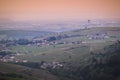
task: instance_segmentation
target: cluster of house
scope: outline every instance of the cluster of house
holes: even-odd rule
[[[15,58],[16,55],[20,55],[17,53],[18,54],[13,53],[15,54],[7,54],[3,56],[4,55],[0,55],[0,61],[5,62],[15,62],[16,63],[21,62],[25,63],[29,61],[25,60]]]
[[[29,62],[27,60],[15,59],[15,57],[13,56],[7,55],[5,56],[1,58],[0,57],[0,61],[5,62],[13,62],[17,63],[20,62],[24,63]]]
[[[45,39],[37,38],[35,39],[34,39],[31,41],[35,44],[34,45],[40,46],[49,45],[62,44],[80,44],[84,42],[82,41],[71,41],[73,42],[67,41],[60,42],[58,41],[48,41],[44,38]],[[97,33],[92,33],[87,35],[83,35],[88,39],[95,40],[103,40],[109,38],[108,33],[106,32],[95,32]],[[79,35],[78,34],[78,36],[79,36]],[[75,36],[74,35],[74,37],[75,37]]]
[[[64,67],[63,66],[61,63],[57,62],[53,62],[55,61],[51,62],[44,62],[40,67],[40,68],[45,69],[49,68],[52,69]]]
[[[67,41],[62,41],[64,42],[58,40],[60,40],[61,39],[73,37],[78,37],[82,36],[88,38],[86,39],[97,40],[101,40],[109,38],[108,33],[106,32],[95,32],[90,34],[84,35],[73,35],[69,36],[71,35],[65,35],[61,36],[57,35],[59,36],[45,37],[36,37],[31,40],[30,41],[26,39],[22,41],[24,44],[25,45],[31,46],[34,45],[39,47],[44,46],[50,45],[61,44],[80,44],[83,42],[81,41],[71,41],[73,42]],[[5,43],[2,44],[3,46],[8,45],[22,45],[17,43],[17,42],[21,41],[19,39],[17,40],[7,40],[9,41],[4,40],[2,41],[1,39],[1,42],[7,42]]]
[[[58,42],[54,40],[52,41],[48,41],[47,38],[34,38],[32,41],[33,45],[41,46],[48,45],[60,44],[64,44],[64,42],[60,43],[62,42]]]
[[[40,38],[38,39],[34,39],[32,40],[33,44],[28,44],[28,46],[30,46],[34,45],[39,47],[44,46],[52,45],[63,44],[81,44],[83,42],[81,41],[48,41],[45,39],[42,40],[42,42]]]
[[[7,55],[5,56],[0,56],[0,60],[4,62],[13,62],[15,57],[12,55]]]
[[[89,39],[91,39],[94,40],[92,39],[99,40],[103,40],[109,38],[108,34],[105,32],[101,33],[103,32],[98,32],[100,33],[95,33],[87,35],[88,40]]]

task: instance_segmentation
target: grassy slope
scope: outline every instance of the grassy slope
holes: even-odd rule
[[[51,71],[54,72],[52,73],[58,75],[61,79],[62,80],[119,80],[120,78],[120,43],[117,43],[113,44],[109,46],[104,47],[107,49],[103,49],[99,51],[101,52],[97,52],[96,54],[92,54],[87,58],[89,59],[85,61],[84,60],[82,64],[77,67],[76,65],[70,65],[69,69],[67,71],[64,67],[64,69],[56,69],[56,72],[55,70]],[[67,78],[69,79],[64,79]],[[63,74],[64,72],[64,76]]]
[[[0,62],[0,79],[9,80],[58,80],[57,77],[56,77],[52,75],[48,72],[41,70],[28,68],[26,67],[20,66],[13,64]]]
[[[66,38],[58,41],[61,41],[59,42],[68,41],[68,42],[75,41],[81,41],[79,40],[87,41],[87,44],[78,45],[76,44],[65,44],[59,45],[58,43],[55,48],[52,46],[36,47],[38,46],[17,46],[13,47],[13,50],[16,51],[23,51],[23,53],[29,53],[26,55],[22,56],[18,56],[19,58],[24,59],[28,59],[30,61],[39,62],[43,60],[44,61],[55,61],[53,60],[60,61],[69,61],[68,57],[70,56],[74,57],[70,60],[78,59],[75,57],[78,56],[76,57],[80,57],[82,54],[86,54],[85,53],[89,55],[89,50],[91,46],[94,52],[95,51],[96,51],[101,49],[108,45],[113,44],[111,43],[115,43],[114,42],[112,38],[103,40],[91,40],[81,37],[74,37],[70,38]],[[115,40],[119,39],[120,34],[119,31],[120,33],[120,28],[116,27],[117,28],[109,27],[101,27],[97,28],[94,28],[82,30],[78,30],[66,32],[60,33],[61,35],[65,34],[70,35],[84,35],[96,32],[106,32],[109,34],[107,35],[113,36],[117,36],[117,38]],[[66,48],[70,48],[72,47],[76,47],[73,49],[69,49],[65,50]],[[86,45],[86,47],[81,47],[85,45]],[[74,55],[72,54],[74,53]],[[77,56],[73,56],[75,55]]]
[[[87,29],[83,29],[77,30],[66,32],[68,34],[86,34],[98,32],[106,32],[104,31],[109,32],[115,32],[113,31],[117,32],[115,31],[120,31],[120,27],[95,27],[93,28]]]
[[[70,35],[86,35],[94,33],[97,33],[102,32],[100,33],[104,32],[102,33],[107,32],[108,36],[110,36],[111,38],[109,39],[105,39],[107,40],[111,40],[112,39],[112,35],[113,36],[116,36],[116,39],[120,39],[120,27],[99,27],[95,28],[85,29],[80,30],[82,29],[78,30],[77,30],[66,32],[61,33],[61,35],[65,34]],[[84,41],[88,40],[83,36],[79,37],[69,38],[70,39],[67,38],[62,41],[66,40],[67,41],[72,40],[70,41],[75,40],[73,41],[82,40],[86,40]],[[113,37],[113,39],[114,39],[114,38]]]
[[[36,54],[31,54],[20,56],[19,57],[19,58],[26,59],[30,60],[31,61],[39,62],[43,60],[44,61],[60,61],[61,62],[73,60],[73,59],[78,58],[82,55],[88,54],[89,47],[85,46],[81,46],[77,45],[75,46],[71,46],[73,47],[68,46],[70,47],[65,47],[52,49],[42,52],[40,52],[35,55]],[[70,60],[69,57],[69,56],[72,56]],[[85,50],[84,51],[84,52],[81,51]]]
[[[24,46],[20,46],[13,48],[13,49],[17,51],[18,50],[25,51],[27,52],[28,53],[25,55],[17,56],[18,58],[23,59],[27,59],[29,61],[34,62],[49,61],[47,62],[51,61],[49,62],[53,61],[66,62],[72,62],[70,63],[78,62],[83,59],[84,59],[89,56],[90,51],[90,47],[92,47],[93,51],[96,52],[102,49],[106,46],[114,43],[112,42],[99,42],[101,43],[96,43],[92,44],[94,43],[80,44],[75,44],[77,45],[73,44],[61,45],[56,45],[55,49],[53,46],[36,47],[35,46],[29,47],[28,46],[26,47],[27,46],[22,47]],[[28,50],[32,50],[32,53],[30,53],[26,51],[30,51]],[[72,58],[69,58],[70,57]]]
[[[80,67],[80,69],[85,69],[85,66],[90,64],[87,64],[89,63],[84,61],[87,61],[90,57],[89,51],[91,44],[95,52],[99,51],[97,50],[102,50],[105,46],[113,44],[115,42],[111,42],[111,38],[110,40],[100,41],[96,40],[92,41],[88,40],[89,43],[81,45],[74,44],[68,45],[56,45],[55,49],[53,46],[38,47],[32,46],[19,46],[13,47],[14,52],[15,51],[19,50],[23,51],[27,51],[32,50],[32,52],[33,53],[22,56],[19,56],[19,58],[24,59],[28,59],[30,61],[35,62],[39,62],[43,60],[44,61],[54,61],[67,62],[71,68],[72,70],[75,66],[76,69],[76,67]],[[120,29],[118,28],[93,28],[90,30],[77,31],[62,33],[63,34],[68,34],[72,35],[79,34],[86,34],[94,32],[104,31],[108,31],[112,36],[117,36],[119,39],[119,33],[120,35],[119,31]],[[20,70],[22,69],[20,68],[16,70],[16,67],[13,68],[13,70],[10,66],[9,68],[7,67],[11,65],[11,64],[2,63],[2,64],[0,64],[1,65],[3,65],[3,66],[0,66],[0,71],[4,70],[4,73],[7,69],[12,70],[8,72],[13,73],[13,71],[20,72],[18,73],[23,73],[24,70]],[[39,79],[41,80],[46,78],[44,76],[43,78],[44,71],[40,71],[40,72],[43,72],[38,75],[42,75],[43,76]],[[38,72],[34,72],[34,71],[32,68],[33,74],[38,73],[39,73],[39,69],[38,71],[37,69]],[[71,40],[72,42],[71,38],[68,39],[64,39],[63,41],[65,40],[69,41]],[[32,72],[28,72],[30,71],[32,71],[28,69],[27,74]],[[8,65],[7,66],[5,69],[4,65],[3,64]],[[25,72],[24,76],[29,76],[31,75],[26,75],[26,74]],[[44,73],[48,76],[52,76],[50,75],[46,73]],[[50,80],[54,80],[57,78],[53,79],[49,78],[51,79],[47,79],[49,80],[52,79]],[[93,75],[95,73],[91,71]],[[72,39],[76,40],[77,39],[73,38]],[[80,39],[78,38],[78,40],[82,40]],[[77,73],[76,71],[76,75],[78,75]],[[71,58],[68,57],[71,56]],[[25,66],[24,69],[26,69]],[[51,77],[54,78],[54,76]],[[37,77],[36,74],[35,76]],[[97,70],[96,68],[95,70]],[[68,74],[67,72],[66,74]],[[19,70],[21,71],[18,71]],[[71,73],[70,74],[71,76]]]

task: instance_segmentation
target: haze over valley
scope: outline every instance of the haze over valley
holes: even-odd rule
[[[120,0],[0,0],[0,80],[120,80]]]
[[[87,27],[87,28],[96,27],[119,27],[120,25],[120,20],[118,19],[107,20],[105,19],[101,20],[103,19],[99,20],[100,19],[96,20],[89,20],[89,23],[88,20],[82,20],[66,21],[18,21],[8,20],[8,22],[5,18],[4,20],[0,20],[0,30],[29,30],[42,31],[46,31],[59,32],[72,30],[79,29],[83,29]]]

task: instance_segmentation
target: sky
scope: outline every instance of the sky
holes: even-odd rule
[[[74,20],[95,19],[109,19],[120,18],[120,0],[0,0],[0,18],[3,18],[15,20],[48,20]]]

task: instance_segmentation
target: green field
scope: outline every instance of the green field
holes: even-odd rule
[[[47,45],[39,47],[37,46],[32,45],[32,46],[25,45],[25,46],[20,45],[16,46],[13,46],[11,47],[13,52],[19,52],[25,55],[17,56],[16,57],[21,59],[25,59],[32,62],[50,61],[58,61],[62,62],[67,61],[67,62],[74,61],[78,61],[84,58],[83,56],[85,55],[86,57],[89,56],[90,50],[92,47],[92,51],[95,52],[96,52],[102,49],[106,46],[113,44],[115,41],[120,39],[120,28],[118,27],[115,28],[111,27],[97,27],[99,28],[94,28],[79,30],[70,31],[66,32],[59,33],[59,35],[72,35],[70,36],[79,35],[84,35],[100,32],[107,32],[107,33],[109,37],[109,38],[102,40],[93,40],[89,39],[84,36],[79,36],[67,38],[62,39],[55,41],[58,42],[69,42],[69,44],[55,44],[55,48],[53,45]],[[70,42],[75,42],[78,41],[82,41],[86,43],[78,44],[70,44]],[[57,36],[57,34],[51,34],[53,35],[48,35],[51,36]],[[71,59],[68,58],[71,57]],[[78,59],[79,57],[79,60]]]
[[[51,62],[53,61],[66,62],[78,61],[79,63],[79,60],[84,59],[84,58],[89,56],[90,52],[90,47],[92,47],[92,51],[95,52],[96,52],[102,49],[106,46],[110,45],[111,44],[115,42],[107,42],[103,41],[105,42],[101,41],[102,42],[98,41],[100,42],[91,42],[84,44],[63,44],[55,45],[55,47],[52,46],[52,45],[40,47],[36,46],[13,46],[12,49],[14,52],[18,52],[21,51],[21,54],[25,54],[23,55],[16,56],[17,58],[22,59],[29,60],[27,61],[34,62],[39,62],[44,61]]]
[[[119,44],[120,36],[120,28],[116,28],[110,27],[112,28],[93,28],[89,29],[77,30],[59,33],[60,34],[50,34],[46,35],[47,37],[51,36],[66,35],[73,36],[71,37],[66,38],[62,38],[59,40],[54,41],[59,43],[62,42],[64,44],[44,45],[39,46],[35,45],[13,45],[6,47],[9,49],[13,52],[15,52],[20,54],[22,55],[16,55],[15,58],[22,60],[27,60],[28,62],[23,64],[28,64],[26,68],[25,65],[24,65],[20,63],[19,65],[15,65],[18,63],[6,63],[0,62],[0,80],[115,80],[120,79],[119,76],[120,75],[119,70],[120,72],[119,66],[119,62],[120,42]],[[91,33],[96,33],[99,32],[107,32],[109,38],[103,39],[89,39],[84,35],[93,34]],[[54,68],[56,69],[49,68],[43,69],[41,68],[42,62],[48,63],[55,62],[59,62],[64,66],[61,68]],[[82,42],[78,44],[73,42],[77,42],[78,41],[82,41]],[[4,36],[0,36],[1,37],[6,37]],[[65,43],[63,42],[67,42],[68,43]]]

